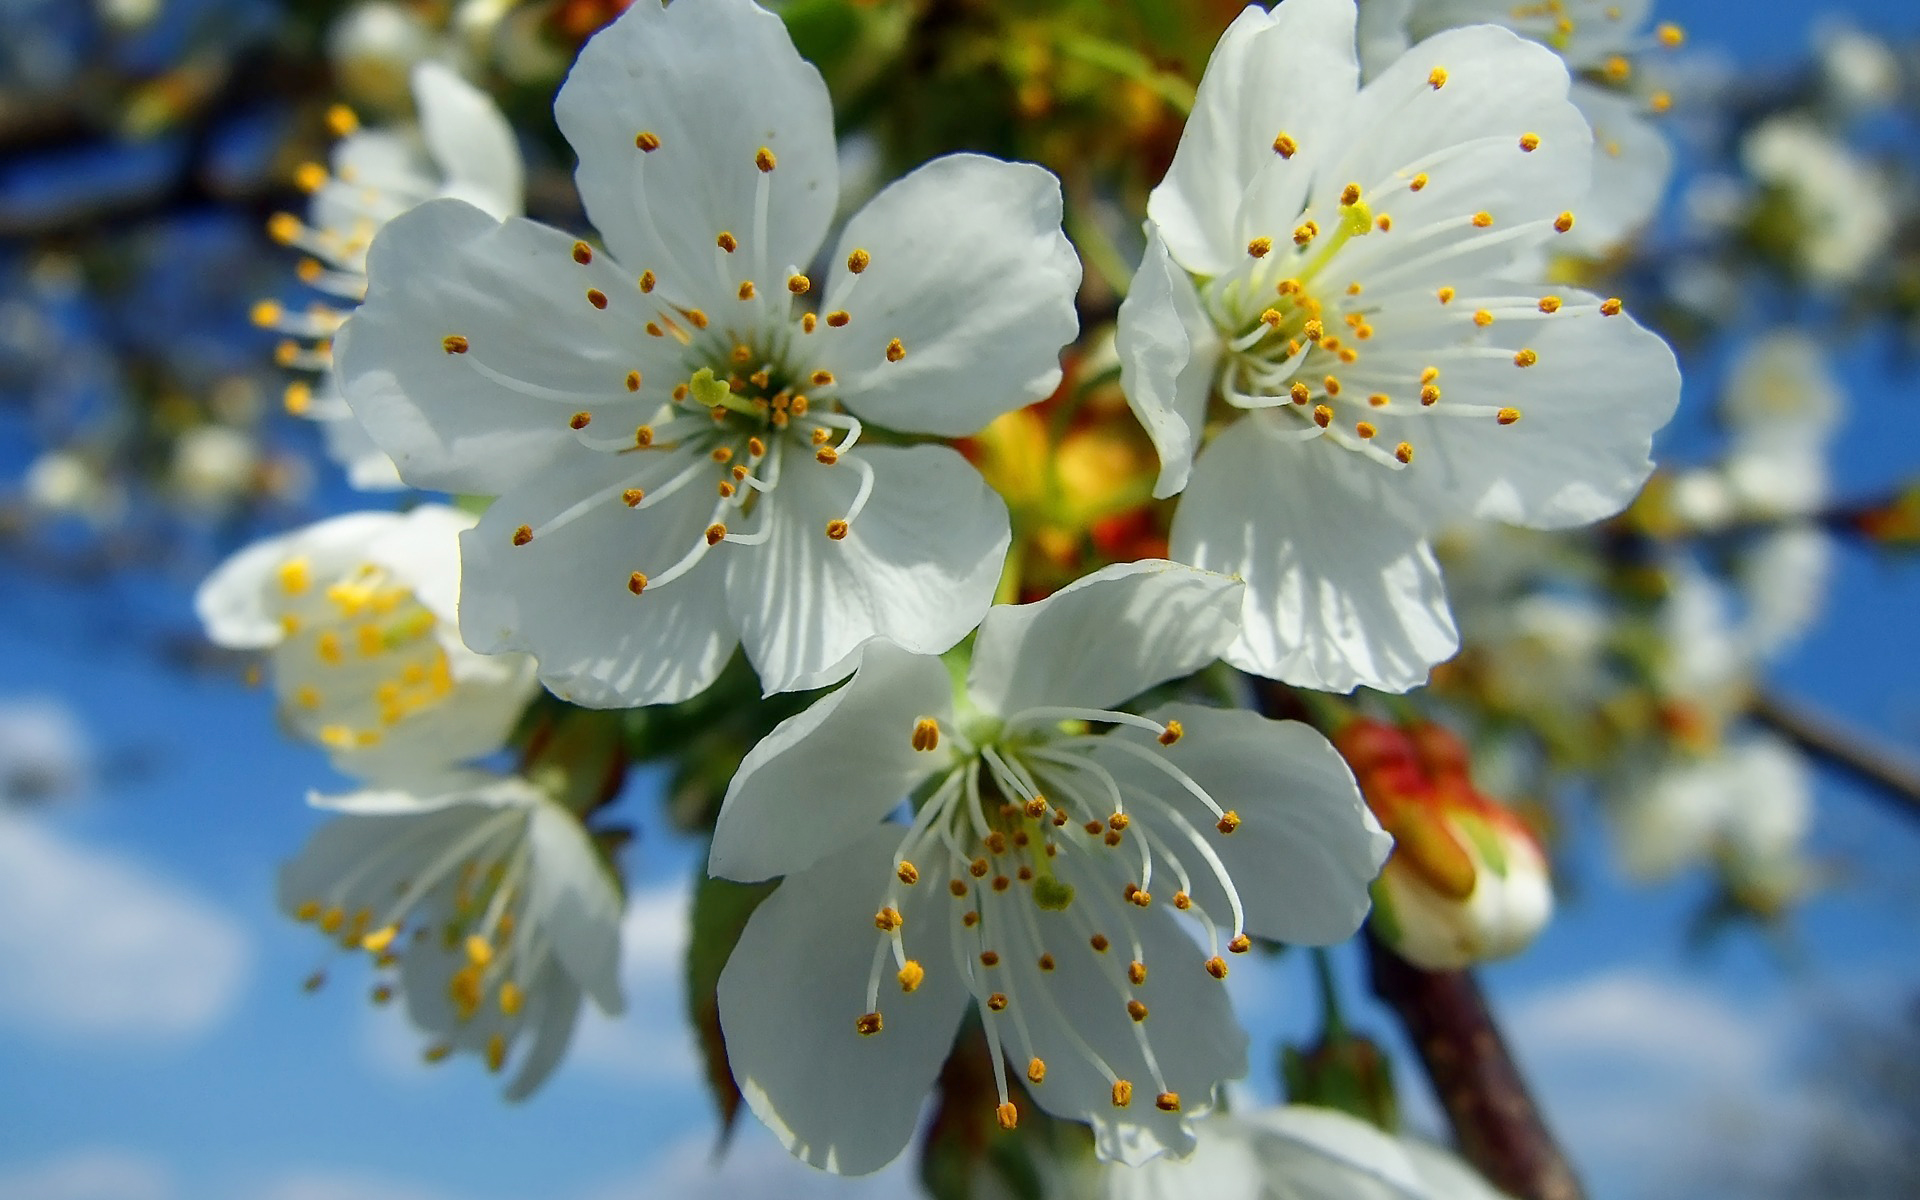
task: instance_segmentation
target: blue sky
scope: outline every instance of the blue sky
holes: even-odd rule
[[[643,834],[629,853],[635,899],[628,940],[629,1018],[586,1028],[571,1063],[529,1104],[507,1107],[472,1062],[423,1069],[411,1034],[364,1002],[365,985],[344,969],[319,996],[303,995],[298,984],[319,962],[312,935],[272,912],[272,871],[317,822],[299,800],[308,789],[341,786],[316,755],[281,738],[264,697],[223,679],[189,676],[155,661],[152,632],[192,629],[189,573],[131,579],[77,607],[69,591],[0,568],[0,701],[52,697],[78,714],[101,762],[123,764],[77,803],[0,823],[0,1200],[603,1200],[707,1194],[712,1121],[679,1027],[677,895],[695,867],[691,847],[662,833],[641,779],[622,808]],[[1920,988],[1913,924],[1920,828],[1840,779],[1822,778],[1815,851],[1846,865],[1845,877],[1806,906],[1780,941],[1738,931],[1700,954],[1686,949],[1682,930],[1706,889],[1696,878],[1652,889],[1627,888],[1597,850],[1576,856],[1579,891],[1532,953],[1484,973],[1524,1060],[1599,1199],[1713,1194],[1697,1175],[1716,1152],[1760,1151],[1803,1116],[1789,1083],[1818,1021],[1836,1009],[1883,1011]],[[1891,738],[1919,744],[1920,572],[1849,548],[1840,555],[1828,619],[1776,668],[1776,683]],[[1920,424],[1913,380],[1883,375],[1871,350],[1857,349],[1841,362],[1854,402],[1837,461],[1843,488],[1868,489],[1914,469]],[[1743,63],[1789,60],[1814,16],[1797,5],[1743,6],[1692,0],[1658,9]],[[791,1167],[766,1135],[746,1128],[727,1171],[742,1194],[890,1196],[896,1181],[844,1186]],[[1298,961],[1234,975],[1250,1023],[1266,1040],[1310,1030],[1311,996]],[[1920,15],[1899,4],[1826,5],[1879,29],[1920,30]],[[1408,1071],[1402,1076],[1415,1118],[1432,1123],[1434,1109]],[[1690,404],[1710,396],[1710,369],[1689,380]],[[1254,1095],[1272,1095],[1262,1052],[1256,1050]],[[1361,995],[1352,954],[1341,954],[1351,996]],[[1386,1033],[1385,1014],[1363,1008],[1360,1023]],[[1598,828],[1579,829],[1582,846],[1603,846]]]

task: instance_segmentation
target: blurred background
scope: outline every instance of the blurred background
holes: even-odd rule
[[[661,803],[675,787],[667,765],[636,770],[609,815],[635,832],[626,852],[625,1019],[589,1014],[566,1066],[536,1098],[509,1106],[471,1061],[427,1070],[400,1015],[364,1003],[354,985],[303,992],[320,950],[274,910],[274,871],[318,823],[304,795],[346,786],[320,756],[284,737],[245,660],[205,645],[190,605],[199,578],[248,540],[342,510],[401,502],[354,491],[286,390],[305,347],[259,325],[261,300],[303,306],[299,255],[268,233],[274,213],[302,210],[301,165],[326,160],[343,103],[365,124],[406,120],[413,62],[445,60],[494,94],[521,137],[530,216],[584,229],[549,104],[578,44],[623,7],[614,0],[319,3],[263,0],[0,0],[0,917],[0,1200],[617,1200],[718,1194],[894,1196],[914,1188],[912,1163],[849,1182],[797,1167],[749,1117],[726,1143],[685,1013],[686,899],[703,847]],[[1745,578],[1700,510],[1701,473],[1726,468],[1728,379],[1762,334],[1791,328],[1824,352],[1840,399],[1818,502],[1793,515],[1829,542],[1817,583],[1792,570],[1731,601],[1753,620],[1770,597],[1806,610],[1750,669],[1752,718],[1794,738],[1806,765],[1811,816],[1793,834],[1791,881],[1745,877],[1722,856],[1649,880],[1621,851],[1599,766],[1557,772],[1548,796],[1533,765],[1482,764],[1551,831],[1559,912],[1528,952],[1481,973],[1518,1056],[1594,1198],[1920,1196],[1920,635],[1920,362],[1920,12],[1901,0],[1746,5],[1660,0],[1654,15],[1687,31],[1658,67],[1677,170],[1648,229],[1581,275],[1601,278],[1676,343],[1688,381],[1681,415],[1659,447],[1671,471],[1613,537],[1651,541],[1717,579]],[[1138,245],[1139,200],[1164,167],[1201,65],[1236,4],[979,0],[799,0],[783,13],[836,94],[850,201],[932,154],[969,147],[1044,162],[1066,180],[1070,230],[1089,261],[1088,328],[1109,320]],[[1256,1049],[1243,1103],[1277,1099],[1280,1046],[1314,1039],[1322,1015],[1306,957],[1287,953],[1232,976]],[[1368,1001],[1359,953],[1335,951],[1349,1022],[1399,1055],[1400,1100],[1413,1129],[1443,1128],[1390,1013]],[[1476,713],[1496,706],[1472,654],[1434,689]],[[1550,653],[1524,670],[1564,670]]]

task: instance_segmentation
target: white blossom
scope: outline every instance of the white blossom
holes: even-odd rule
[[[1149,197],[1149,249],[1119,317],[1123,386],[1162,456],[1158,496],[1186,490],[1172,524],[1173,557],[1247,579],[1245,630],[1225,656],[1243,669],[1312,688],[1407,690],[1457,648],[1457,635],[1428,539],[1442,525],[1473,517],[1549,529],[1584,524],[1618,511],[1650,472],[1650,437],[1678,402],[1678,373],[1665,343],[1622,313],[1620,300],[1516,277],[1517,266],[1571,227],[1588,178],[1591,135],[1566,96],[1567,70],[1553,53],[1493,26],[1448,30],[1414,47],[1363,88],[1357,86],[1352,0],[1287,0],[1272,12],[1248,8],[1216,47],[1167,178]]]
[[[1632,875],[1657,881],[1717,854],[1731,873],[1756,879],[1799,873],[1804,868],[1803,847],[1812,819],[1812,778],[1803,757],[1771,734],[1746,735],[1710,755],[1671,755],[1616,789],[1611,814],[1622,863]]]
[[[843,1174],[874,1171],[901,1151],[969,1002],[977,1003],[992,1053],[1003,1128],[1018,1122],[1005,1079],[1009,1061],[1049,1113],[1091,1123],[1101,1157],[1131,1162],[1192,1148],[1191,1119],[1211,1109],[1220,1083],[1245,1071],[1247,1043],[1222,985],[1230,955],[1249,949],[1251,935],[1315,945],[1347,938],[1367,912],[1366,888],[1391,843],[1365,808],[1347,765],[1316,731],[1249,712],[1170,703],[1142,716],[1112,709],[1132,695],[1207,665],[1232,638],[1241,601],[1237,582],[1164,562],[1110,566],[1033,605],[994,608],[983,621],[963,689],[940,660],[875,643],[848,685],[781,725],[747,756],[718,817],[709,866],[714,875],[747,880],[787,876],[749,922],[719,983],[720,1012],[732,1067],[750,1106],[798,1157]]]
[[[342,400],[331,367],[331,337],[366,292],[366,256],[374,236],[391,218],[436,196],[460,198],[499,218],[521,212],[524,173],[514,132],[486,94],[443,65],[429,60],[411,68],[417,122],[363,130],[349,111],[336,108],[329,118],[342,137],[334,152],[330,172],[313,163],[301,169],[299,182],[314,194],[307,222],[279,213],[268,226],[275,239],[306,252],[299,277],[332,299],[298,312],[270,300],[255,307],[254,321],[287,335],[277,354],[282,365],[318,372],[316,378],[290,384],[284,400],[289,411],[320,422],[329,455],[346,469],[350,483],[361,490],[390,490],[403,486],[391,460],[374,445]]]
[[[610,1016],[622,1010],[618,969],[622,892],[580,821],[525,780],[463,770],[420,774],[392,787],[312,800],[335,815],[280,872],[280,907],[348,950],[368,951],[378,969],[392,972],[372,989],[373,1002],[384,1005],[401,992],[409,1018],[430,1040],[423,1057],[431,1064],[457,1052],[478,1054],[495,1072],[516,1065],[505,1094],[522,1099],[543,1082],[566,1051],[584,994]]]
[[[913,434],[960,437],[1052,391],[1059,348],[1074,336],[1078,261],[1062,235],[1059,184],[1042,169],[965,154],[937,159],[886,188],[849,221],[822,279],[805,274],[823,242],[838,194],[832,117],[821,76],[797,55],[779,19],[745,0],[640,1],[587,44],[556,101],[556,119],[580,158],[576,179],[604,249],[526,220],[501,222],[453,200],[426,204],[391,224],[372,249],[370,298],[345,331],[340,353],[349,404],[413,485],[500,497],[464,544],[463,630],[476,648],[534,652],[548,687],[579,704],[611,706],[678,701],[703,690],[741,642],[768,692],[827,685],[852,671],[860,643],[877,633],[916,651],[941,652],[968,632],[990,601],[1009,537],[1005,507],[967,463],[944,445],[875,445],[866,421]]]
[[[1896,211],[1887,181],[1870,165],[1804,115],[1770,117],[1752,130],[1741,144],[1740,153],[1744,167],[1784,203],[1791,226],[1791,251],[1800,270],[1812,283],[1834,289],[1857,281],[1877,263],[1896,230]]]
[[[363,778],[469,760],[500,748],[537,688],[532,661],[522,655],[483,655],[466,648],[455,628],[455,599],[458,588],[457,536],[475,521],[469,513],[428,504],[407,513],[350,513],[253,544],[227,560],[201,584],[195,604],[210,639],[228,648],[266,650],[284,722],[299,737],[329,748],[338,767]]]
[[[1559,253],[1598,256],[1608,252],[1647,224],[1657,210],[1673,170],[1672,148],[1650,118],[1666,112],[1672,102],[1668,92],[1647,82],[1644,61],[1649,49],[1678,46],[1684,38],[1676,25],[1645,28],[1652,0],[1377,0],[1361,0],[1359,39],[1363,72],[1370,79],[1413,43],[1448,29],[1478,24],[1497,24],[1560,54],[1573,76],[1570,97],[1593,130],[1592,181],[1574,230],[1552,247]]]

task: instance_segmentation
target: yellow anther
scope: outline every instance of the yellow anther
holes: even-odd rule
[[[1677,48],[1685,42],[1685,33],[1681,26],[1670,22],[1660,24],[1656,29],[1655,35],[1661,45],[1668,48]]]
[[[1302,334],[1311,342],[1320,342],[1325,335],[1323,323],[1318,319],[1309,319],[1303,327]]]
[[[1355,434],[1363,440],[1369,440],[1376,436],[1378,431],[1374,425],[1365,421],[1358,421],[1355,427]]]
[[[1655,114],[1664,114],[1670,110],[1673,102],[1671,94],[1663,90],[1654,92],[1648,99],[1648,106],[1650,111]]]
[[[703,330],[707,328],[710,322],[704,311],[697,308],[683,310],[684,314],[690,323],[694,325],[696,329]]]
[[[1430,384],[1423,386],[1419,394],[1420,403],[1424,406],[1433,406],[1441,397],[1441,389],[1435,385]]]
[[[1451,303],[1457,294],[1454,288],[1450,286],[1443,286],[1436,291],[1436,296],[1439,302],[1444,305]]]
[[[1117,830],[1110,830],[1105,834],[1104,839],[1106,845],[1113,847],[1120,845],[1123,839],[1122,833]]]
[[[1294,403],[1298,405],[1306,405],[1311,398],[1311,390],[1304,382],[1296,381],[1290,385],[1289,394]]]
[[[1229,835],[1239,828],[1242,821],[1235,810],[1226,810],[1216,823],[1217,830],[1223,835]]]
[[[1403,441],[1397,444],[1394,453],[1396,459],[1403,464],[1410,464],[1414,456],[1414,447],[1409,443]]]
[[[885,906],[875,915],[874,920],[875,927],[883,932],[892,932],[902,927],[905,920],[898,910],[890,906]]]
[[[1045,972],[1052,972],[1055,968],[1055,962],[1050,953],[1042,953],[1038,958],[1037,963],[1038,969]]]
[[[1515,365],[1522,368],[1530,367],[1536,364],[1538,360],[1538,354],[1531,348],[1523,348],[1514,354],[1513,360]]]
[[[1310,220],[1303,223],[1293,231],[1292,238],[1295,244],[1299,246],[1304,246],[1312,241],[1319,231],[1317,224]]]
[[[357,131],[360,125],[358,118],[351,108],[343,104],[333,104],[326,110],[325,121],[328,131],[334,138],[344,138]]]
[[[1423,172],[1415,175],[1409,182],[1409,190],[1416,192],[1423,190],[1427,185],[1429,181],[1429,176]]]
[[[1178,1093],[1169,1091],[1157,1094],[1155,1101],[1156,1107],[1163,1111],[1170,1112],[1180,1112],[1181,1102]]]
[[[1044,1061],[1038,1057],[1032,1057],[1027,1065],[1026,1076],[1030,1083],[1037,1085],[1044,1081],[1046,1073],[1046,1067]]]
[[[423,1061],[430,1065],[437,1064],[444,1061],[452,1054],[453,1048],[450,1043],[436,1043],[425,1048],[422,1052]]]
[[[1491,213],[1483,210],[1474,214],[1470,221],[1476,228],[1485,228],[1491,226],[1493,222],[1493,217]]]
[[[1351,182],[1344,187],[1340,197],[1340,204],[1344,207],[1350,207],[1358,203],[1361,197],[1362,189],[1358,183]]]
[[[939,742],[939,727],[937,721],[930,717],[921,717],[915,723],[911,737],[911,746],[917,751],[930,751],[936,748]]]
[[[1272,250],[1272,239],[1264,236],[1251,239],[1247,246],[1247,254],[1256,259],[1265,257]]]
[[[1562,306],[1562,299],[1556,296],[1545,296],[1539,302],[1538,307],[1540,312],[1547,314],[1556,313]]]
[[[637,392],[642,385],[643,379],[642,374],[637,370],[632,370],[627,373],[624,379],[625,388],[630,392]]]
[[[1341,388],[1341,381],[1335,376],[1327,374],[1322,381],[1324,391],[1329,397],[1339,395]]]
[[[1493,314],[1488,309],[1479,309],[1474,312],[1472,319],[1476,326],[1483,327],[1491,325],[1495,319]]]
[[[314,900],[308,900],[299,905],[295,913],[295,919],[302,922],[312,921],[320,914],[321,910],[319,902]]]
[[[837,464],[839,456],[837,450],[830,446],[821,446],[815,453],[816,460],[823,465],[831,466]]]
[[[318,163],[306,162],[295,168],[293,178],[296,186],[301,190],[308,193],[319,192],[329,181],[329,175],[326,169]]]
[[[1184,911],[1189,909],[1191,905],[1191,897],[1184,891],[1176,891],[1173,896],[1172,902],[1177,910]]]
[[[1016,1105],[1010,1101],[997,1105],[995,1112],[998,1125],[1004,1131],[1010,1131],[1016,1128],[1018,1120],[1018,1111]]]
[[[921,964],[914,960],[909,959],[899,970],[896,975],[897,982],[904,993],[910,993],[916,990],[925,979],[925,971]]]
[[[1285,159],[1290,159],[1298,150],[1298,142],[1286,132],[1283,131],[1277,134],[1272,144],[1273,151]]]
[[[503,1069],[506,1056],[506,1045],[504,1035],[497,1032],[489,1037],[486,1048],[486,1059],[488,1070],[496,1073]]]
[[[376,954],[383,953],[391,946],[398,934],[398,927],[393,924],[365,935],[361,941],[362,948]]]
[[[1375,225],[1378,230],[1382,232],[1387,232],[1391,230],[1392,226],[1392,220],[1389,214],[1382,213],[1375,218]]]
[[[803,315],[802,320],[803,333],[811,333],[815,330],[818,320],[817,314],[809,312]]]
[[[1332,408],[1326,405],[1318,405],[1313,408],[1312,416],[1315,423],[1323,429],[1330,427],[1334,414]]]
[[[298,218],[289,213],[275,213],[267,222],[266,229],[272,239],[280,244],[289,244],[298,239],[302,231],[302,226]]]
[[[1137,907],[1145,908],[1150,906],[1152,897],[1150,892],[1137,888],[1133,888],[1126,898]]]
[[[570,427],[575,430],[583,429],[591,423],[592,413],[583,410],[572,415],[569,420]]]
[[[1424,368],[1420,376],[1420,384],[1427,385],[1436,382],[1440,374],[1439,367],[1430,365]]]
[[[1113,1083],[1111,1090],[1111,1101],[1113,1106],[1117,1108],[1125,1108],[1130,1105],[1133,1094],[1133,1085],[1125,1080],[1118,1080]]]
[[[643,152],[650,153],[658,149],[661,144],[659,137],[651,131],[642,131],[636,134],[635,141],[636,147]]]
[[[1109,940],[1104,934],[1096,933],[1090,937],[1089,945],[1096,952],[1104,953],[1110,946]]]
[[[1518,143],[1521,150],[1530,153],[1537,149],[1540,144],[1540,136],[1534,133],[1530,132],[1521,135]]]
[[[251,322],[258,327],[268,328],[280,323],[286,312],[279,303],[271,300],[260,300],[253,305],[249,314]]]
[[[1000,961],[1000,957],[997,952],[989,949],[980,952],[979,959],[983,966],[991,968],[997,966]]]
[[[1136,960],[1129,964],[1127,972],[1130,982],[1136,986],[1143,985],[1147,977],[1147,968],[1143,962]]]
[[[829,539],[837,541],[844,540],[850,532],[850,524],[844,519],[833,519],[826,524],[825,533]]]
[[[716,245],[726,253],[731,254],[737,250],[738,246],[737,240],[731,232],[721,231],[716,238]]]
[[[598,310],[604,310],[608,305],[609,301],[607,295],[599,289],[589,288],[586,292],[586,298],[591,305]]]
[[[316,639],[316,654],[319,659],[330,665],[336,665],[343,661],[344,653],[340,639],[337,633],[331,630],[325,630]]]
[[[1607,316],[1619,315],[1623,308],[1623,303],[1618,297],[1604,300],[1598,308],[1602,315]]]
[[[756,151],[755,158],[755,164],[762,173],[769,173],[773,171],[778,163],[776,157],[769,147],[763,146]]]
[[[644,270],[638,278],[638,288],[643,293],[651,293],[657,285],[656,275],[650,270]]]
[[[724,523],[717,522],[707,527],[704,533],[705,540],[709,546],[716,545],[727,536],[727,529]]]
[[[818,369],[811,373],[809,380],[814,387],[824,387],[832,385],[836,379],[830,370]]]
[[[323,933],[330,936],[338,932],[345,922],[346,915],[343,909],[338,906],[333,906],[326,909],[320,917],[319,922],[319,927]]]
[[[309,411],[313,395],[311,386],[303,381],[296,381],[288,384],[283,395],[283,406],[289,414],[299,416]]]
[[[1521,417],[1521,413],[1518,409],[1510,407],[1502,407],[1496,414],[1496,420],[1499,425],[1506,426],[1516,423]]]
[[[1184,735],[1184,727],[1178,719],[1168,719],[1157,739],[1162,746],[1171,746],[1180,740]]]
[[[1368,401],[1369,405],[1376,408],[1380,408],[1389,406],[1391,402],[1390,396],[1385,393],[1373,393],[1368,396]]]
[[[478,934],[472,934],[465,939],[464,948],[467,958],[472,965],[483,968],[491,962],[494,954],[493,948],[486,938]]]
[[[881,1031],[883,1024],[882,1014],[878,1010],[861,1015],[856,1021],[856,1030],[863,1036],[871,1036]]]
[[[856,275],[863,273],[871,263],[871,255],[864,248],[856,248],[849,255],[846,261],[847,270]]]
[[[1436,66],[1431,70],[1427,79],[1428,84],[1435,90],[1441,89],[1446,83],[1448,79],[1448,72],[1444,67]]]
[[[737,290],[737,295],[740,300],[745,301],[755,299],[757,291],[753,281],[742,281]]]
[[[522,524],[515,529],[511,538],[512,544],[517,547],[527,545],[533,540],[534,534],[532,528],[528,525]]]
[[[309,561],[304,557],[296,557],[283,562],[278,569],[278,578],[281,588],[289,595],[303,594],[311,585],[311,569]]]
[[[651,446],[655,439],[655,432],[650,425],[643,424],[636,427],[634,438],[636,447],[643,448]]]
[[[500,986],[498,1001],[501,1012],[506,1016],[513,1017],[518,1015],[524,1005],[524,996],[521,988],[515,982],[507,981]]]
[[[885,349],[886,360],[891,363],[897,363],[905,357],[906,351],[903,342],[898,337],[890,340]]]
[[[1574,214],[1570,211],[1563,211],[1554,219],[1553,228],[1560,233],[1565,233],[1571,230],[1575,222]]]
[[[917,868],[912,862],[904,860],[896,866],[896,875],[902,884],[910,886],[916,884],[920,876]]]
[[[748,438],[748,449],[750,457],[757,458],[764,456],[767,451],[766,443],[756,435]]]
[[[1240,934],[1231,939],[1228,944],[1229,953],[1240,954],[1247,953],[1251,948],[1251,940],[1244,934]]]
[[[1207,959],[1204,965],[1207,973],[1216,979],[1225,979],[1228,974],[1228,965],[1224,959],[1218,956],[1214,956]]]

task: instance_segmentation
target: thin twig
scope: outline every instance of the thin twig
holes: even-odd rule
[[[1811,756],[1835,766],[1868,785],[1910,817],[1920,817],[1920,761],[1910,752],[1881,744],[1835,718],[1773,694],[1761,693],[1754,700],[1749,711],[1756,721],[1782,735]]]

